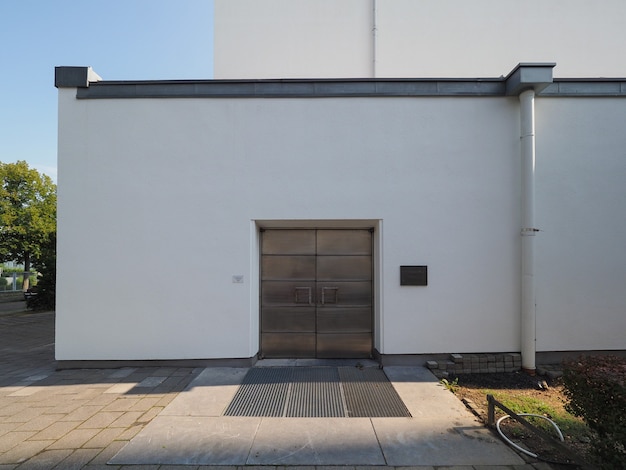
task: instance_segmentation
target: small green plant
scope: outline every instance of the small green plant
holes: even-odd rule
[[[451,382],[449,381],[445,378],[441,379],[440,383],[442,383],[444,387],[448,390],[453,393],[456,393],[458,389],[458,377]]]

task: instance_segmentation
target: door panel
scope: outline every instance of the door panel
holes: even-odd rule
[[[299,256],[264,256],[262,261],[263,280],[315,280],[316,276],[316,256]]]
[[[334,280],[371,280],[371,256],[317,256],[317,281]]]
[[[316,343],[316,333],[264,333],[261,338],[261,345],[262,351],[266,351],[265,356],[276,358],[308,358],[315,357]]]
[[[316,310],[314,306],[312,307],[269,307],[265,309],[262,321],[262,327],[263,331],[276,333],[301,332],[315,333],[316,329]]]
[[[352,281],[328,282],[317,282],[318,300],[318,308],[328,308],[348,306],[371,306],[371,282],[367,281]]]
[[[279,306],[294,306],[313,305],[315,301],[314,297],[316,286],[315,282],[299,281],[264,281],[262,290],[261,301],[263,307]]]
[[[371,307],[358,307],[356,308],[344,308],[322,309],[318,310],[316,317],[318,333],[334,333],[338,332],[361,333],[366,333],[371,332]]]
[[[317,249],[316,253],[319,255],[371,255],[372,251],[371,234],[368,230],[319,230],[317,233]]]
[[[370,357],[372,348],[372,235],[368,230],[267,230],[262,233],[261,251],[261,353],[263,357],[314,357],[337,358]]]
[[[332,334],[317,334],[317,340],[316,357],[321,358],[359,358],[370,357],[372,348],[371,339],[371,332],[369,333],[354,333]]]
[[[262,241],[262,251],[263,255],[271,255],[275,254],[284,255],[292,255],[296,254],[307,255],[316,255],[316,230],[268,230],[263,232]]]

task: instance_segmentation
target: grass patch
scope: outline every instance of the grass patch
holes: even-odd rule
[[[574,454],[578,455],[580,460],[595,461],[591,453],[594,433],[583,420],[568,412],[565,406],[567,399],[560,379],[545,379],[520,372],[480,374],[464,374],[459,376],[455,395],[466,402],[469,400],[474,411],[486,424],[488,412],[487,395],[492,395],[498,401],[516,413],[529,413],[544,416],[555,422],[564,436],[565,444],[572,452],[566,453],[542,439],[513,419],[507,419],[501,422],[503,433],[520,446],[538,455],[545,460],[571,465],[575,459]],[[540,428],[556,438],[557,434],[550,423],[544,419],[527,417],[527,421]],[[506,413],[496,407],[496,420]],[[579,467],[566,467],[574,469]]]
[[[563,433],[570,436],[575,439],[581,439],[585,440],[590,434],[588,427],[583,420],[571,414],[565,410],[563,404],[550,403],[544,400],[540,397],[513,394],[509,392],[504,392],[496,390],[484,389],[480,391],[486,395],[491,394],[497,400],[516,413],[529,413],[542,415],[548,417],[556,423]],[[551,425],[544,420],[538,419],[528,419],[534,424],[547,431],[551,431]]]

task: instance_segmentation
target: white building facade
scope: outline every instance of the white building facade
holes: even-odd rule
[[[626,351],[626,211],[626,133],[626,73],[620,60],[626,3],[619,1],[529,0],[521,10],[514,0],[490,0],[433,2],[401,0],[215,0],[215,80],[106,81],[86,67],[57,67],[55,81],[59,94],[58,252],[56,354],[59,361],[203,360],[249,364],[259,357],[375,357],[383,363],[414,361],[451,353],[522,352],[523,368],[533,370],[538,353],[551,358],[588,351]],[[162,260],[174,260],[184,288],[168,285],[172,267]],[[79,282],[88,265],[89,283]],[[129,275],[120,280],[120,265]]]
[[[521,62],[558,62],[554,77],[622,77],[626,75],[622,58],[625,35],[623,25],[626,14],[626,3],[621,0],[526,0],[522,3],[516,0],[215,0],[214,73],[216,79],[306,78],[384,78],[499,77]]]
[[[527,367],[533,368],[534,352],[623,350],[626,325],[625,216],[626,137],[621,130],[626,118],[625,80],[552,80],[552,64],[523,64],[506,77],[489,80],[330,80],[115,82],[100,80],[86,68],[58,67],[55,80],[59,91],[59,127],[57,359],[61,361],[96,360],[234,359],[249,362],[258,357],[378,357],[382,362],[454,352],[517,352],[527,347]],[[524,227],[524,143],[522,94],[535,94],[534,225]],[[523,234],[533,239],[534,261],[531,324],[524,317]],[[167,286],[165,260],[177,260],[188,287],[178,291]],[[120,283],[119,266],[138,270]],[[91,267],[88,284],[78,282],[86,265]],[[320,241],[329,234],[344,234],[346,240]],[[314,239],[313,245],[292,246],[292,240]],[[263,241],[278,234],[278,242]]]

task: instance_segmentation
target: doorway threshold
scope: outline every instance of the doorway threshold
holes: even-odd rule
[[[358,368],[371,367],[380,368],[381,365],[377,361],[370,359],[334,359],[312,358],[265,358],[257,361],[254,365],[254,367],[354,367]]]

